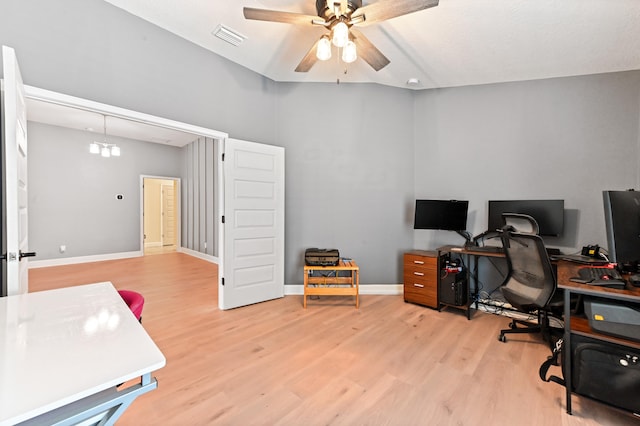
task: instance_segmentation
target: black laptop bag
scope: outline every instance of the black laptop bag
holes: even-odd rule
[[[338,265],[340,259],[339,250],[335,249],[329,249],[309,248],[305,250],[305,264],[311,266],[334,266]]]
[[[636,413],[640,413],[640,350],[601,341],[578,335],[572,335],[571,339],[572,353],[572,391],[578,394],[601,401],[616,407]],[[546,378],[549,367],[558,363],[565,349],[561,344],[556,346],[553,356],[542,364],[539,371],[541,379],[545,381],[552,381],[566,386],[565,379],[552,375]],[[566,377],[563,364],[562,375]]]

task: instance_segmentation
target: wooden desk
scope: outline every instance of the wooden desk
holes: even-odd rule
[[[335,266],[316,266],[304,265],[304,298],[303,307],[306,308],[307,304],[307,296],[312,295],[351,295],[355,296],[355,307],[359,308],[359,268],[355,261],[346,261],[340,260],[339,264]],[[350,271],[350,276],[338,276],[340,271]],[[317,271],[321,272],[324,276],[310,276]]]
[[[572,372],[571,335],[581,335],[607,342],[630,347],[636,349],[640,349],[640,342],[616,337],[597,332],[591,329],[588,319],[582,316],[571,316],[571,294],[591,296],[600,298],[626,302],[640,305],[640,288],[634,287],[628,284],[624,290],[620,290],[603,287],[577,283],[570,281],[571,277],[578,276],[577,269],[587,266],[566,261],[560,259],[557,263],[557,278],[558,288],[564,291],[564,349],[563,353],[564,371]],[[566,412],[571,414],[572,379],[571,374],[565,374],[566,392]]]
[[[157,387],[157,381],[151,377],[151,372],[165,366],[165,358],[143,328],[138,322],[110,282],[99,283],[0,298],[0,425],[29,424],[75,424],[90,419],[108,418],[107,424],[112,424],[136,397]],[[141,378],[140,383],[118,390],[116,386],[135,378]]]

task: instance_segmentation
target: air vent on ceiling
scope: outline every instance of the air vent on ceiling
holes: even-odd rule
[[[237,46],[243,42],[247,37],[221,24],[216,27],[216,29],[211,33],[222,40],[227,42],[235,46]]]

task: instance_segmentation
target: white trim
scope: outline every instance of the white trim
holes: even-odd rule
[[[360,284],[359,289],[359,295],[403,295],[403,284]],[[304,288],[302,284],[285,284],[284,295],[304,295]]]
[[[215,230],[218,236],[217,247],[217,253],[219,258],[218,267],[218,307],[221,309],[224,304],[224,294],[223,285],[225,274],[224,264],[225,254],[225,227],[221,220],[225,215],[225,196],[224,187],[225,189],[224,169],[225,165],[223,160],[226,149],[226,144],[227,138],[219,140],[217,145],[216,160],[216,178],[217,184],[215,198],[215,208],[217,208],[216,220],[214,222],[216,227]]]
[[[197,251],[182,247],[178,247],[176,251],[192,256],[198,258],[202,259],[206,261],[220,265],[220,260],[218,257],[203,253]],[[220,271],[220,266],[219,269]]]
[[[29,269],[31,269],[54,266],[58,266],[93,262],[111,260],[115,260],[129,258],[140,257],[144,255],[142,251],[133,251],[131,252],[126,252],[106,254],[74,257],[42,260],[29,260]]]

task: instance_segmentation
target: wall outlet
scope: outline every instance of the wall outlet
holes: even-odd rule
[[[204,242],[203,245],[204,249],[207,249],[207,242]]]
[[[66,251],[66,245],[60,245],[59,249],[60,253],[65,253]]]

